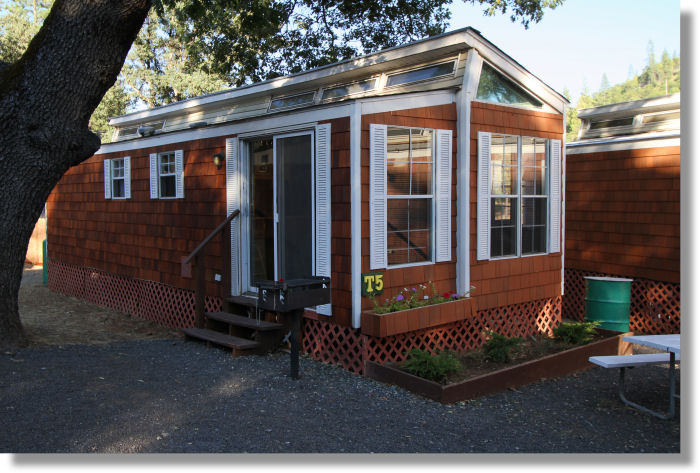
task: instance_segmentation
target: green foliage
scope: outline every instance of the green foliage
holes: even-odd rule
[[[605,73],[601,81],[601,87],[599,91],[591,94],[588,90],[584,90],[575,106],[577,110],[616,103],[655,97],[672,94],[680,92],[681,82],[681,73],[680,58],[676,55],[670,56],[668,52],[664,51],[659,62],[655,60],[652,42],[647,48],[648,59],[647,64],[641,74],[635,75],[628,80],[620,84],[610,86]],[[577,118],[573,119],[567,113],[567,141],[572,141],[576,139],[580,126],[580,122]]]
[[[439,352],[435,355],[431,355],[429,352],[417,349],[413,349],[408,352],[408,358],[401,364],[401,369],[409,373],[422,378],[437,382],[443,382],[451,375],[458,372],[463,367],[453,352],[447,350]]]
[[[15,0],[0,3],[0,61],[11,63],[17,61],[25,51],[27,46],[40,27],[46,17],[53,2],[52,0]]]
[[[510,14],[511,21],[514,22],[520,19],[522,25],[527,30],[531,21],[538,23],[543,17],[545,8],[553,9],[563,4],[565,0],[464,0],[469,1],[473,4],[477,1],[481,4],[487,4],[488,6],[484,11],[484,15],[493,16],[497,13]]]
[[[557,327],[553,331],[555,339],[561,342],[573,345],[582,345],[590,342],[596,334],[595,328],[600,324],[597,320],[591,322],[585,321],[583,322],[563,322]]]
[[[373,309],[376,314],[383,314],[437,304],[459,299],[461,298],[455,293],[447,292],[440,295],[432,282],[428,282],[427,285],[421,284],[410,289],[404,288],[395,296],[391,298],[386,298],[382,304],[379,304],[374,296],[369,296],[373,304]],[[473,286],[465,295],[469,294],[474,288]]]
[[[482,350],[486,359],[498,363],[506,363],[512,360],[511,354],[512,350],[520,344],[524,340],[519,337],[513,337],[509,338],[503,335],[487,329],[484,333],[486,341],[482,347]]]

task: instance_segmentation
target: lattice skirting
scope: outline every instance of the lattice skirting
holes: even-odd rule
[[[194,292],[156,282],[122,276],[94,269],[71,265],[50,259],[47,268],[47,279],[50,290],[79,298],[98,305],[111,308],[128,314],[132,316],[147,319],[162,325],[177,328],[194,327]],[[218,311],[222,309],[222,302],[220,298],[207,296],[205,300],[206,311]]]
[[[681,310],[680,297],[680,284],[663,282],[646,279],[634,279],[631,285],[630,330],[639,333],[651,334],[672,333],[680,333]],[[583,320],[585,316],[585,276],[628,277],[570,269],[565,269],[565,294],[563,298],[563,317],[574,320]]]
[[[309,318],[304,319],[302,349],[316,360],[339,365],[352,372],[362,374],[365,360],[384,362],[405,360],[407,350],[414,348],[426,350],[432,353],[446,349],[465,351],[479,347],[483,342],[482,332],[487,328],[510,337],[531,335],[537,333],[551,333],[552,329],[561,321],[561,297],[479,311],[475,317],[441,327],[381,338],[364,335],[359,330]]]

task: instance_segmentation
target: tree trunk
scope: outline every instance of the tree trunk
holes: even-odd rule
[[[18,308],[18,294],[27,247],[34,226],[52,189],[68,169],[93,155],[100,145],[99,138],[87,129],[90,117],[106,92],[114,83],[132,43],[139,31],[151,4],[150,0],[57,0],[43,26],[19,61],[10,65],[0,64],[0,192],[0,348],[8,349],[24,345],[26,341]]]

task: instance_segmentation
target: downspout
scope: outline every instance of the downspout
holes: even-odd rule
[[[456,288],[459,295],[465,295],[470,288],[470,160],[471,102],[476,96],[483,60],[475,48],[468,50],[462,85],[456,95],[457,105],[457,224]]]
[[[361,250],[361,194],[362,190],[361,173],[361,103],[355,99],[352,106],[350,120],[350,157],[351,213],[351,276],[352,298],[352,328],[360,328],[361,322],[361,263],[362,259]]]

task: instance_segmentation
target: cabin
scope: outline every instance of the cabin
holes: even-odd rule
[[[201,314],[235,310],[252,320],[282,323],[283,314],[262,314],[256,306],[258,282],[330,277],[330,303],[305,308],[301,324],[301,349],[312,357],[362,374],[365,361],[402,360],[409,348],[467,350],[481,345],[485,328],[513,337],[549,331],[561,321],[564,265],[562,234],[565,112],[568,101],[471,27],[303,72],[113,118],[114,140],[65,174],[48,199],[48,276],[50,289],[171,326],[185,328],[201,324]],[[456,300],[423,308],[378,315],[372,309],[403,292],[436,293]],[[206,239],[209,243],[194,260],[188,258]]]
[[[578,110],[581,126],[577,140],[566,144],[566,205],[565,234],[566,238],[564,316],[578,320],[585,316],[585,276],[613,276],[633,279],[631,286],[630,330],[642,333],[679,333],[681,309],[680,298],[680,211],[681,203],[680,94],[671,95]]]

